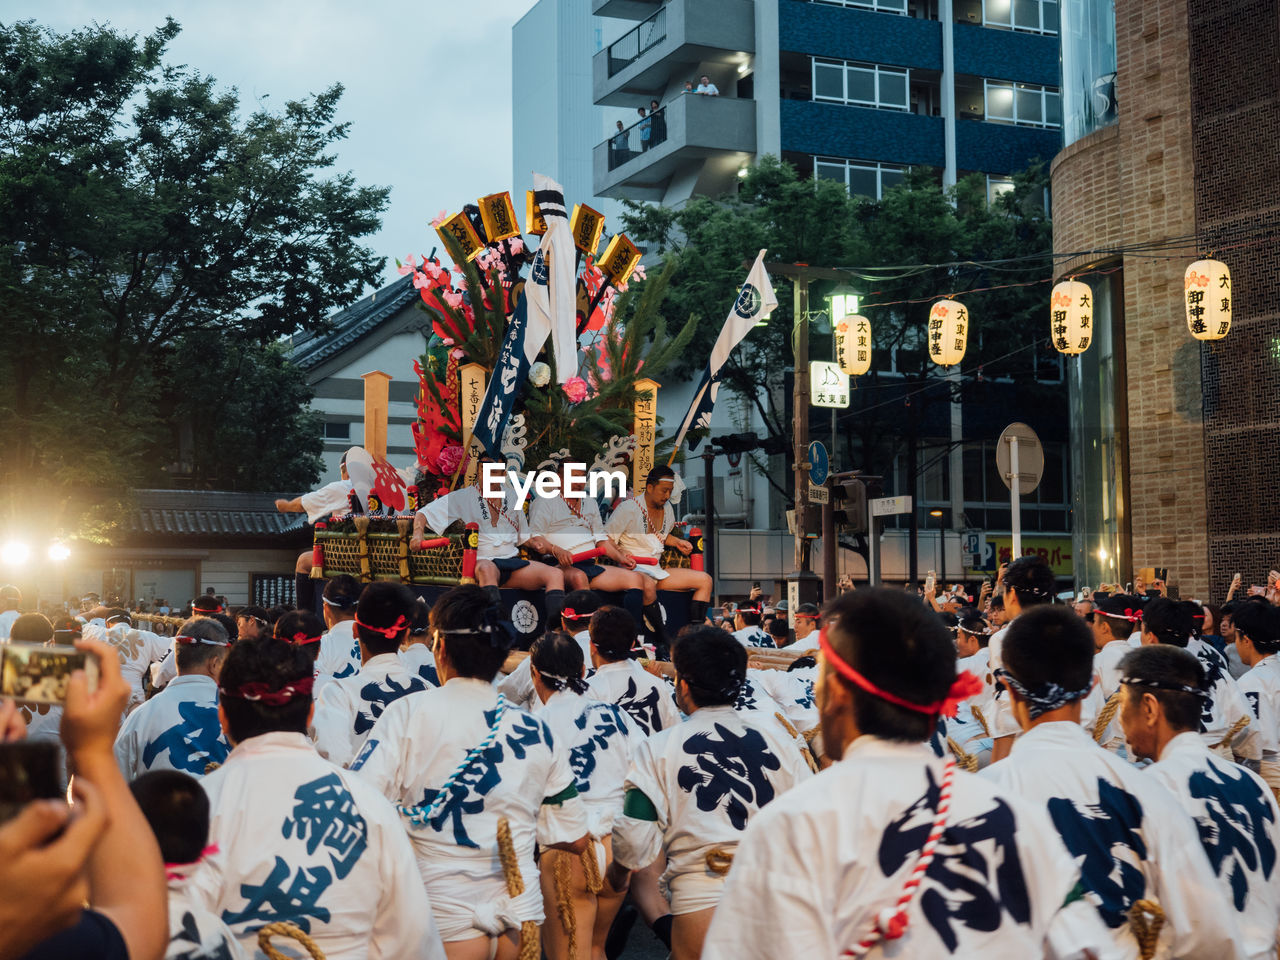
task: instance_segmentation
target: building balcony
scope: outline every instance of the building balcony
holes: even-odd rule
[[[697,82],[697,75],[708,74],[724,93],[737,76],[736,71],[754,51],[754,3],[750,0],[669,0],[639,25],[593,56],[593,99],[597,105],[636,106],[661,97],[674,83],[687,79]]]
[[[592,0],[592,15],[596,16],[627,20],[643,20],[653,15],[662,4],[662,0]]]
[[[710,167],[732,179],[739,167],[750,161],[756,151],[756,105],[754,100],[689,94],[675,97],[653,119],[635,123],[593,149],[593,182],[595,195],[640,200],[663,200],[674,176],[685,174],[696,175],[699,170]],[[648,141],[641,139],[645,122],[650,123]]]
[[[782,100],[780,104],[781,137],[784,150],[813,155],[854,158],[906,165],[924,165],[938,167],[944,166],[944,120],[940,117],[919,115],[915,113],[801,100]]]

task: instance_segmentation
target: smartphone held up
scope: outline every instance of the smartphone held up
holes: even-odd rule
[[[65,702],[72,673],[78,669],[85,672],[90,692],[97,689],[99,674],[99,666],[96,656],[65,647],[52,647],[39,644],[11,643],[0,647],[0,695],[25,703],[46,704],[60,704]]]

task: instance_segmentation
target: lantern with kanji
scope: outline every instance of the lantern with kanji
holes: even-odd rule
[[[966,350],[969,315],[967,309],[959,302],[947,299],[934,303],[930,311],[927,326],[928,348],[931,359],[940,366],[947,367],[957,364],[963,359]]]
[[[843,318],[836,323],[834,332],[836,359],[843,373],[852,376],[859,376],[868,372],[871,362],[871,326],[867,318],[855,314]]]
[[[1051,296],[1050,323],[1050,336],[1052,344],[1059,352],[1070,355],[1080,354],[1087,350],[1092,340],[1093,300],[1091,288],[1084,282],[1069,280],[1055,284]]]
[[[1215,260],[1200,260],[1191,264],[1185,272],[1184,293],[1188,329],[1196,340],[1216,340],[1224,338],[1229,331],[1231,322],[1231,280],[1229,268],[1222,262]]]

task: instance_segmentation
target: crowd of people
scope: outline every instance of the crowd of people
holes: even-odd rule
[[[658,99],[651,99],[647,108],[643,106],[637,108],[639,119],[629,129],[621,119],[616,121],[616,132],[609,139],[610,169],[666,141],[667,135],[665,108]],[[719,88],[704,74],[695,86],[693,80],[686,80],[681,93],[705,96],[720,96]],[[639,150],[634,149],[631,138],[632,129],[637,130]]]
[[[607,601],[636,577],[635,552],[672,545],[660,478],[618,523],[567,505],[538,503],[528,519],[473,493],[422,511],[415,539],[476,511],[489,523],[474,583],[445,591],[430,607],[403,584],[331,577],[315,612],[226,607],[217,596],[201,595],[172,639],[139,628],[127,610],[97,606],[53,623],[1,590],[8,640],[79,647],[102,663],[97,688],[73,673],[64,705],[0,704],[3,740],[60,743],[66,755],[57,788],[72,798],[27,801],[0,830],[1,957],[266,957],[264,942],[286,956],[594,960],[623,956],[636,924],[648,926],[677,960],[839,956],[1108,957],[1275,957],[1279,922],[1280,616],[1274,584],[1218,607],[1168,598],[1162,584],[1109,587],[1064,604],[1042,559],[1022,557],[977,591],[849,589],[823,606],[771,604],[757,591],[737,605],[707,606],[653,655],[641,617]],[[499,584],[559,590],[550,627],[525,651],[501,612]],[[584,539],[614,562],[572,561]],[[547,557],[546,563],[501,555],[522,543]]]

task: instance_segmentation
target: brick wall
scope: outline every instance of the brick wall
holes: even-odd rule
[[[1190,100],[1193,113],[1192,146],[1195,169],[1195,221],[1204,254],[1214,250],[1231,269],[1234,300],[1232,329],[1225,340],[1203,346],[1198,356],[1205,396],[1204,436],[1206,477],[1210,507],[1207,518],[1209,565],[1214,596],[1223,596],[1232,573],[1241,571],[1246,583],[1261,582],[1267,568],[1280,567],[1280,377],[1280,255],[1280,232],[1271,227],[1271,242],[1256,242],[1280,216],[1280,12],[1273,0],[1187,0],[1188,16],[1193,39],[1189,46]]]

